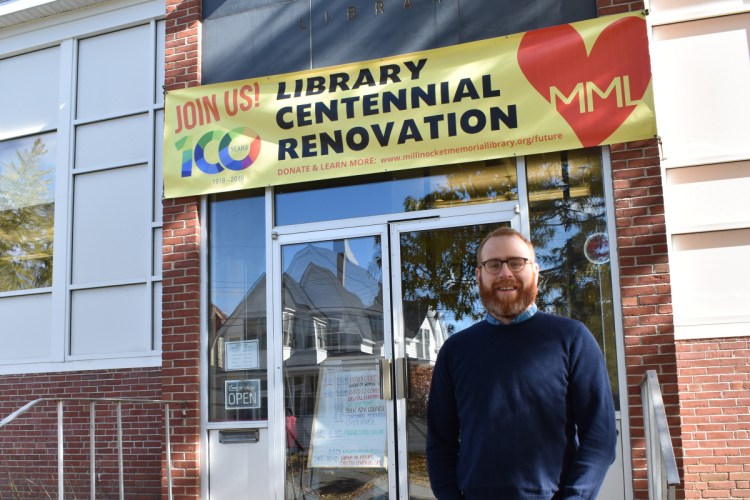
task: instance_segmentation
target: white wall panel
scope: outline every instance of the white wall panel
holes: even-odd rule
[[[151,130],[147,113],[76,127],[75,170],[88,169],[148,162],[150,153]]]
[[[150,26],[144,25],[82,40],[79,45],[78,86],[77,119],[85,119],[127,112],[136,109],[143,109],[152,104],[153,83],[149,78],[153,70],[150,66],[153,60],[154,54],[150,46]]]
[[[58,46],[22,55],[0,60],[0,137],[12,135],[24,135],[57,128],[58,104],[60,97],[58,93],[60,64]]]
[[[157,351],[161,350],[162,346],[161,332],[162,328],[162,295],[163,287],[161,282],[154,282],[153,287],[153,349]]]
[[[32,359],[48,359],[51,354],[51,340],[52,328],[51,313],[52,309],[51,300],[51,294],[42,294],[0,298],[0,347],[0,361],[13,361],[17,362]]]
[[[147,319],[151,309],[149,302],[147,285],[124,286],[79,290],[72,292],[71,315],[71,355],[115,354],[120,353],[145,352],[151,350],[151,339],[149,323]]]
[[[657,124],[662,140],[666,166],[685,164],[708,163],[705,159],[750,155],[750,123],[748,119],[750,112],[750,42],[748,35],[750,28],[750,14],[742,14],[654,27],[654,42],[651,49],[653,61]]]
[[[165,67],[165,43],[156,43],[156,74],[155,87],[154,91],[156,103],[163,106],[164,104],[164,89]],[[165,21],[160,21],[156,23],[157,35],[157,41],[161,41],[165,40]]]
[[[676,326],[740,323],[750,323],[750,285],[750,266],[747,261],[750,254],[750,229],[676,235],[672,237],[671,271],[674,319]]]
[[[152,249],[150,241],[150,225],[145,225],[150,218],[151,193],[142,187],[148,185],[149,169],[144,165],[77,175],[75,179],[75,196],[73,220],[73,284],[123,279],[144,279],[149,275]],[[151,309],[147,308],[141,314]]]
[[[750,227],[750,161],[717,164],[671,169],[667,170],[667,182],[665,197],[667,205],[666,215],[668,227],[672,233],[702,230],[711,230],[729,228]]]
[[[161,223],[163,220],[163,204],[162,200],[164,191],[163,186],[163,154],[164,115],[164,111],[160,110],[155,113],[155,132],[154,143],[155,147],[154,164],[154,191],[153,195],[154,203],[154,222]]]

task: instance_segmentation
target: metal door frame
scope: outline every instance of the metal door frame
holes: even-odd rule
[[[481,224],[488,224],[510,222],[511,227],[521,232],[521,219],[517,206],[511,206],[506,210],[489,212],[481,214],[459,215],[440,218],[400,221],[389,224],[390,234],[390,265],[393,270],[400,270],[401,266],[400,245],[399,235],[403,232],[450,228]],[[396,390],[394,394],[396,413],[396,431],[398,455],[396,464],[398,481],[399,500],[408,500],[409,494],[406,411],[407,407],[407,401],[403,390],[399,391],[399,386],[404,387],[405,381],[399,379],[405,376],[397,369],[395,375]],[[402,301],[398,299],[403,296],[400,271],[391,275],[392,299],[392,312],[394,348],[394,367],[405,366],[407,362],[399,363],[398,360],[406,358],[403,322],[396,320],[403,317]]]
[[[272,278],[273,302],[273,331],[268,343],[273,342],[274,348],[273,373],[272,380],[273,402],[272,409],[275,417],[268,420],[274,445],[272,448],[274,477],[277,482],[276,498],[280,499],[284,498],[285,479],[285,456],[284,449],[279,443],[285,443],[284,405],[283,352],[277,345],[282,337],[282,270],[281,251],[283,246],[294,244],[371,236],[381,236],[381,251],[383,256],[389,256],[387,223],[353,226],[347,225],[341,228],[303,232],[295,232],[281,235],[274,234],[273,239],[272,264],[273,274]],[[393,343],[390,320],[391,314],[390,301],[384,299],[390,296],[390,267],[387,257],[382,259],[383,304],[384,346],[384,359],[393,359]],[[393,465],[396,451],[395,422],[393,405],[386,405],[387,450],[389,459],[388,467],[389,497],[395,497],[397,485]]]
[[[282,351],[277,345],[282,334],[281,285],[282,268],[281,255],[282,246],[300,243],[380,235],[381,236],[385,359],[392,361],[405,356],[402,324],[394,320],[402,315],[402,303],[396,298],[401,296],[401,283],[400,272],[395,272],[400,266],[399,233],[407,231],[437,229],[479,224],[509,222],[515,229],[522,231],[522,220],[518,203],[514,201],[498,204],[490,204],[477,207],[462,207],[414,213],[374,217],[281,227],[276,227],[272,235],[271,269],[272,319],[269,323],[273,326],[269,341],[273,346],[273,370],[270,375],[269,386],[273,403],[269,409],[269,430],[273,441],[271,461],[277,499],[282,499],[284,494],[285,457],[284,448],[278,443],[284,443],[284,419],[283,366]],[[406,399],[398,397],[398,384],[404,381],[394,380],[394,404],[387,405],[387,448],[390,459],[388,474],[389,488],[389,498],[409,499],[406,425]]]

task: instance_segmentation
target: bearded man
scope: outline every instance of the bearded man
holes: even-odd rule
[[[581,322],[538,311],[536,303],[539,269],[532,244],[521,234],[510,228],[500,228],[487,235],[478,248],[476,274],[481,298],[487,313],[484,320],[450,337],[440,350],[434,369],[428,403],[427,461],[432,490],[438,500],[583,499],[595,499],[610,464],[614,461],[617,437],[612,393],[603,356],[594,337]]]

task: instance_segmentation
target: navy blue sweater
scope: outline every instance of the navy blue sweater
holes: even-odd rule
[[[595,339],[583,324],[574,320],[538,312],[528,320],[512,325],[495,325],[482,321],[450,337],[439,352],[434,371],[428,403],[427,461],[432,489],[438,499],[594,499],[615,454],[616,434],[613,400],[603,356]]]

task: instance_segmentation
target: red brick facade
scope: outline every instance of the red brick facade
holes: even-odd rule
[[[174,430],[171,438],[173,467],[173,499],[200,498],[200,457],[199,440],[200,418],[200,248],[199,200],[195,199],[177,200],[165,200],[163,222],[163,257],[162,348],[163,352],[162,375],[162,392],[165,399],[187,402],[186,416]],[[167,492],[166,469],[164,475],[164,494]]]
[[[189,402],[187,416],[179,434],[173,434],[171,443],[173,448],[173,499],[195,499],[200,497],[200,345],[200,199],[164,200],[163,229],[163,300],[162,304],[163,332],[163,391],[165,399],[184,400]],[[201,0],[174,1],[168,0],[166,4],[165,91],[200,85],[200,36]],[[166,499],[167,485],[165,469],[163,476],[163,490]]]
[[[710,498],[750,498],[750,340],[746,338],[725,338],[708,340],[678,341],[676,347],[681,410],[685,495],[687,499]]]
[[[57,408],[55,402],[42,402],[0,430],[0,498],[27,499],[57,498]],[[0,416],[5,417],[33,400],[43,398],[133,398],[155,400],[161,399],[161,372],[159,368],[144,369],[132,369],[3,376],[0,388]],[[127,404],[122,405],[123,444],[123,474],[126,491],[144,500],[161,498],[159,466],[163,436],[163,410],[158,404]],[[65,461],[64,484],[66,498],[89,498],[90,487],[89,430],[90,414],[88,402],[66,402],[63,408],[64,422],[64,457]],[[98,498],[116,498],[118,494],[116,407],[110,403],[98,403],[95,408],[96,422],[96,489]]]

